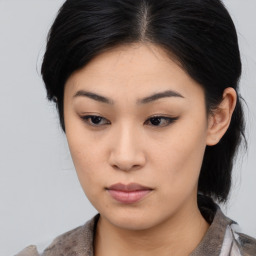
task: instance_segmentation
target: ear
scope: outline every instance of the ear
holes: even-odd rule
[[[219,105],[209,116],[208,121],[208,130],[206,143],[208,146],[212,146],[217,144],[221,139],[227,130],[230,124],[232,115],[236,105],[237,97],[236,91],[233,88],[229,87],[224,90],[222,102]]]

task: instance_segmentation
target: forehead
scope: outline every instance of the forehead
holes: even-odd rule
[[[135,95],[139,97],[143,97],[147,94],[157,93],[159,91],[172,90],[176,91],[185,96],[190,96],[202,89],[200,85],[195,82],[181,67],[177,62],[170,58],[164,50],[158,46],[150,44],[134,44],[130,45],[120,46],[105,52],[92,59],[85,67],[71,75],[66,84],[65,93],[70,93],[74,94],[76,91],[85,89],[94,91],[112,97],[120,92],[127,96],[131,94]]]

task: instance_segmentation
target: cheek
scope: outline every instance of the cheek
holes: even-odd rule
[[[94,133],[86,132],[85,125],[77,116],[77,115],[68,109],[67,109],[65,117],[66,135],[73,162],[79,175],[83,173],[88,173],[88,174],[92,173],[93,167],[98,162],[97,159],[100,159],[100,155],[101,149],[100,150],[101,143],[97,143],[97,138]]]
[[[103,166],[104,161],[104,157],[101,148],[99,148],[100,145],[96,146],[97,143],[91,143],[87,141],[81,141],[79,142],[72,140],[70,142],[70,150],[80,184],[87,198],[96,209],[101,212],[101,208],[108,208],[108,201],[102,199],[104,194],[104,186],[106,186],[106,179],[108,170],[106,165]]]
[[[74,131],[72,128],[71,130],[67,129],[67,136],[69,147],[74,165],[80,182],[86,194],[91,191],[93,194],[93,186],[88,185],[93,184],[100,182],[101,177],[103,176],[101,172],[103,168],[99,168],[100,160],[103,161],[102,150],[98,147],[102,144],[98,143],[96,147],[95,141],[93,144],[91,136],[86,136],[85,133],[78,130]],[[87,190],[90,188],[90,191]]]
[[[157,146],[151,154],[155,156],[155,158],[151,160],[154,164],[154,169],[162,169],[162,175],[158,172],[158,178],[161,175],[161,180],[158,181],[163,183],[170,187],[174,188],[174,185],[177,190],[182,189],[187,186],[195,186],[197,182],[200,171],[205,149],[206,130],[203,122],[191,122],[182,122],[173,129],[162,144]]]

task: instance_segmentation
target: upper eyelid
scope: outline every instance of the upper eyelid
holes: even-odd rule
[[[100,115],[95,115],[97,114],[93,115],[94,114],[90,115],[80,115],[82,116],[80,117],[85,119],[86,118],[99,117],[103,119],[109,120],[108,119]]]
[[[179,118],[175,116],[171,116],[159,115],[154,115],[150,117],[145,121],[152,119],[153,118],[159,118],[171,120],[176,120]]]
[[[85,115],[80,117],[89,125],[96,128],[98,127],[98,128],[102,126],[109,125],[112,123],[106,118],[102,116],[98,115]],[[160,115],[154,114],[156,115],[151,116],[148,118],[146,120],[143,124],[148,124],[146,123],[150,122],[150,119],[157,118],[163,119],[167,121],[167,124],[162,126],[163,125],[155,126],[156,127],[164,127],[169,126],[169,125],[179,119],[177,118],[179,117],[173,117],[162,115],[158,114]],[[93,117],[99,117],[106,121],[106,123],[100,124],[94,124],[89,121],[88,120]],[[149,126],[153,126],[155,125],[151,125]]]
[[[159,114],[161,115],[159,115],[155,114],[157,115],[153,115],[148,118],[148,119],[155,118],[160,118],[173,119],[177,117],[175,117],[164,115]]]
[[[89,121],[87,120],[93,117],[99,117],[107,121],[107,123],[103,125],[109,124],[111,122],[109,120],[99,115],[82,115],[81,118],[85,121]],[[91,124],[91,125],[96,127],[97,126],[102,126],[100,125],[94,124],[96,125]]]
[[[157,118],[163,119],[164,121],[164,123],[157,125],[155,125],[152,123],[148,125],[154,129],[159,129],[168,127],[175,123],[179,118],[180,117],[176,116],[175,117],[159,115],[160,116],[154,116],[147,119],[145,123],[148,124],[150,121],[150,119]]]
[[[159,118],[164,119],[170,122],[171,123],[179,119],[177,118],[179,117],[174,117],[160,116],[153,116],[149,118],[144,122],[147,122],[151,119],[155,118]]]

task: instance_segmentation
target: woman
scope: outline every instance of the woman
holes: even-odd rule
[[[256,240],[248,236],[237,232],[234,227],[235,222],[224,216],[217,204],[227,200],[230,191],[233,160],[244,132],[243,112],[238,91],[238,83],[241,72],[241,63],[235,27],[226,9],[219,0],[179,0],[111,0],[107,1],[81,0],[67,0],[62,7],[51,29],[42,67],[42,73],[49,99],[56,102],[62,128],[66,134],[73,161],[83,190],[99,214],[83,226],[61,235],[43,252],[42,256],[63,255],[99,256],[112,255],[256,255]],[[38,255],[36,247],[29,247],[17,255]]]

